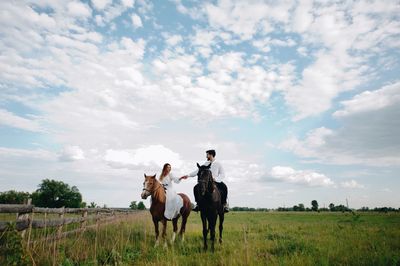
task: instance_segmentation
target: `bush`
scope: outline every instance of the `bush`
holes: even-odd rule
[[[18,192],[14,190],[9,190],[11,191],[0,192],[0,204],[22,204],[26,203],[30,196],[31,195],[27,192]]]

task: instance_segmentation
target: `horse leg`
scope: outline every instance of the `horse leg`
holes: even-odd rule
[[[215,229],[217,216],[216,215],[212,215],[212,218],[211,216],[208,222],[209,222],[210,233],[211,247],[211,251],[214,252],[215,235]]]
[[[186,227],[187,219],[188,217],[185,215],[183,215],[182,218],[182,220],[180,232],[179,234],[181,238],[181,241],[183,244],[184,240],[184,235]]]
[[[177,229],[178,231],[178,227],[177,223],[179,218],[177,218],[179,217],[175,218],[172,220],[173,226],[173,233],[171,241],[171,243],[174,243],[176,235]]]
[[[203,228],[203,237],[204,247],[204,251],[208,250],[207,249],[207,236],[208,232],[207,223],[207,218],[205,214],[201,213],[201,216]]]
[[[224,212],[222,211],[223,212],[219,214],[219,243],[222,244],[222,236],[223,228],[224,216]]]
[[[153,220],[155,231],[155,235],[156,239],[155,246],[156,248],[159,244],[159,225],[157,220],[153,218]]]
[[[164,219],[162,221],[163,228],[162,229],[162,237],[164,244],[165,249],[167,246],[166,237],[167,221],[168,220]]]

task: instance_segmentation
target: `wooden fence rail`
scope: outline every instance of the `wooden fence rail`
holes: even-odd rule
[[[133,214],[137,212],[136,210],[117,208],[42,208],[31,205],[3,204],[0,204],[0,213],[17,213],[17,220],[11,221],[0,221],[0,232],[6,231],[10,227],[10,223],[15,223],[16,230],[24,232],[24,230],[33,228],[33,229],[57,227],[60,234],[64,225],[76,223],[80,223],[80,228],[83,229],[87,226],[89,220],[98,223],[103,221],[108,222],[112,220],[129,214]],[[46,214],[59,214],[59,219],[32,219],[34,215],[38,213],[44,213],[46,218]],[[63,214],[81,214],[81,217],[72,217],[66,218]]]

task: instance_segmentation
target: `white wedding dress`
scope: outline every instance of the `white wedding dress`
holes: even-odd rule
[[[166,176],[165,176],[161,182],[164,187],[166,190],[166,203],[164,215],[166,219],[172,219],[178,216],[180,212],[180,210],[183,206],[183,201],[182,197],[178,195],[173,187],[173,182],[178,183],[180,182],[179,178],[176,177],[172,174],[170,173]]]

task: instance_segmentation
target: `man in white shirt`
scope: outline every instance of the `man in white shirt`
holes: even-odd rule
[[[206,153],[207,160],[203,165],[207,166],[211,164],[211,168],[210,169],[215,182],[218,189],[219,189],[221,196],[221,203],[223,204],[225,212],[229,212],[229,209],[227,203],[228,189],[224,182],[221,181],[225,178],[225,175],[224,170],[221,164],[217,161],[215,161],[215,158],[216,154],[215,150],[207,150]],[[182,178],[186,179],[188,177],[193,177],[197,176],[198,170],[197,168],[196,170],[187,175],[182,177]],[[194,188],[194,194],[196,202],[198,202],[198,184],[196,184]],[[199,210],[198,205],[193,209],[193,210],[197,212]]]

